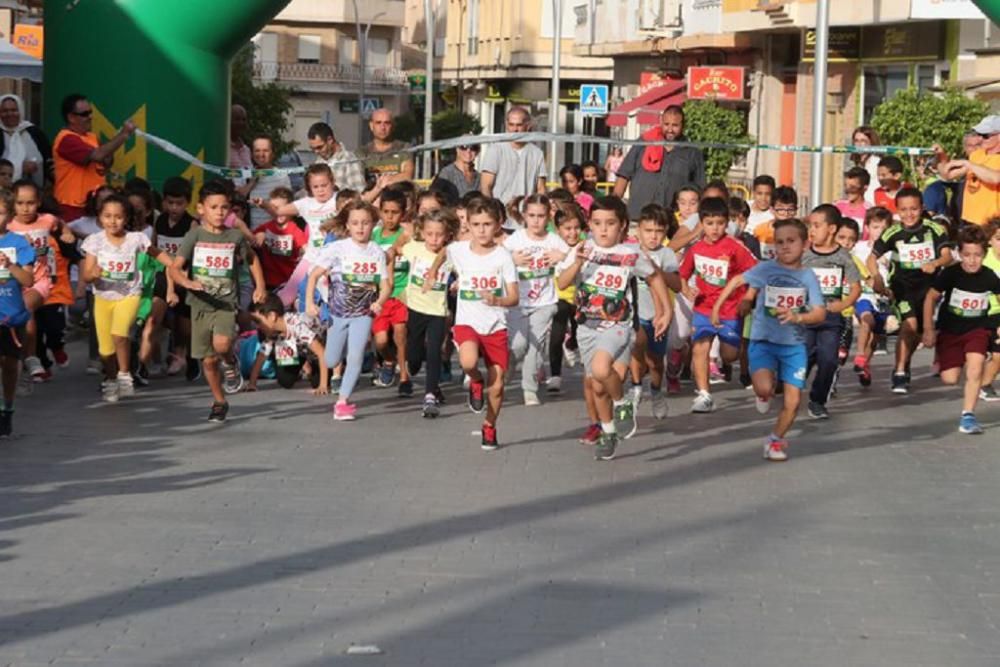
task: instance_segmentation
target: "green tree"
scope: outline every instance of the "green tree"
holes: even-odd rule
[[[433,139],[439,140],[457,137],[465,135],[479,135],[483,130],[483,126],[478,118],[455,108],[450,108],[434,114],[431,119]]]
[[[684,133],[688,140],[695,142],[753,144],[755,140],[747,131],[745,115],[736,110],[724,107],[712,101],[704,100],[689,100],[684,105],[685,118]],[[723,149],[711,148],[704,151],[705,157],[706,176],[708,180],[724,179],[729,170],[738,159],[746,155],[747,149]]]
[[[260,84],[253,81],[254,44],[248,43],[235,55],[231,68],[232,103],[241,105],[247,110],[249,123],[248,136],[243,139],[249,141],[254,136],[264,135],[270,137],[274,144],[276,158],[295,148],[295,142],[284,141],[284,133],[289,125],[288,115],[292,108],[290,101],[292,91],[273,82]]]
[[[956,156],[961,152],[963,135],[989,113],[989,105],[985,102],[969,98],[957,89],[949,88],[940,94],[919,91],[913,87],[896,92],[894,96],[877,107],[871,120],[871,124],[885,145],[907,146],[928,148],[935,143],[940,144],[949,155]],[[916,180],[918,163],[911,159],[906,163],[906,179]]]

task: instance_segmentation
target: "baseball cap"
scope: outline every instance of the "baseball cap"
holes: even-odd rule
[[[978,124],[972,128],[974,132],[983,135],[987,135],[1000,134],[1000,115],[995,114],[986,117]]]

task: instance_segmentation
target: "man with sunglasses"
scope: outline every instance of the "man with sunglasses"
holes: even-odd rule
[[[55,177],[54,196],[60,205],[63,221],[70,222],[83,216],[85,203],[89,193],[105,183],[106,170],[112,165],[115,151],[133,134],[136,125],[128,119],[119,132],[109,141],[102,145],[95,134],[91,131],[93,110],[86,97],[79,94],[72,94],[63,99],[61,110],[66,125],[56,137],[53,146]]]
[[[457,148],[455,160],[441,169],[434,182],[445,182],[454,186],[455,190],[447,189],[454,195],[456,200],[461,198],[471,191],[478,191],[480,186],[480,174],[475,168],[474,163],[479,151],[479,145],[462,145]]]

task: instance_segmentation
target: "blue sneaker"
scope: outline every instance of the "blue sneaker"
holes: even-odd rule
[[[382,366],[378,371],[375,383],[376,387],[390,387],[394,384],[395,376],[395,371],[393,366]]]
[[[970,412],[962,413],[960,420],[959,431],[964,434],[983,434],[984,430],[978,422],[974,414]]]
[[[452,368],[450,363],[443,364],[441,369],[439,381],[442,383],[451,383],[453,380]]]

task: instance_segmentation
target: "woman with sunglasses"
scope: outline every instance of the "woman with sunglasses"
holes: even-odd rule
[[[61,110],[66,126],[57,135],[53,145],[53,155],[55,171],[55,181],[54,196],[60,205],[63,221],[70,222],[83,216],[87,195],[105,183],[105,172],[112,164],[114,152],[134,133],[135,125],[131,120],[127,120],[119,132],[103,146],[91,129],[93,110],[88,100],[81,94],[72,94],[63,99]]]
[[[457,148],[455,160],[441,169],[434,181],[439,184],[443,181],[455,186],[457,192],[452,192],[456,199],[460,199],[467,193],[471,191],[478,191],[480,186],[480,174],[476,169],[474,163],[479,153],[479,145],[462,145]]]

